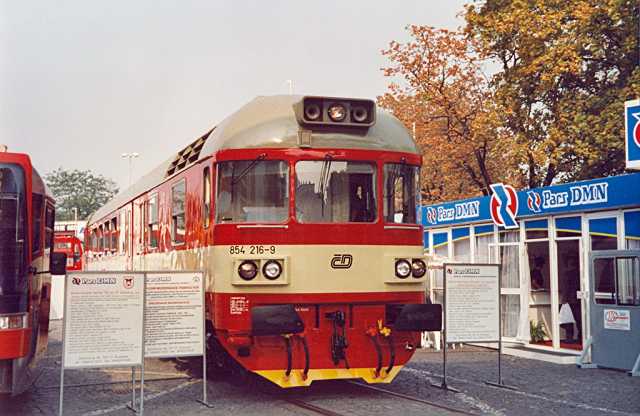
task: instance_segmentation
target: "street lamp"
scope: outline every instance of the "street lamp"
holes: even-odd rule
[[[121,158],[126,159],[128,159],[129,163],[129,186],[131,186],[132,182],[132,160],[139,157],[139,153],[135,152],[131,153],[123,153],[121,154]]]
[[[294,81],[290,79],[289,79],[285,81],[288,85],[289,87],[289,95],[293,95],[294,89]]]

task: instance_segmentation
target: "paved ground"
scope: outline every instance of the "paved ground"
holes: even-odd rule
[[[377,386],[475,414],[555,415],[640,414],[640,378],[632,378],[621,372],[606,370],[582,370],[570,365],[559,365],[505,356],[503,360],[503,374],[506,383],[518,387],[518,392],[486,386],[484,380],[497,380],[496,353],[488,350],[468,347],[448,353],[448,384],[462,391],[455,394],[434,388],[429,383],[440,383],[442,370],[440,353],[420,351],[392,384]],[[195,401],[202,397],[202,384],[197,361],[147,360],[145,414],[150,415],[214,415],[237,414],[284,415],[317,414],[313,411],[302,409],[289,401],[297,400],[345,415],[414,415],[447,414],[448,410],[362,389],[356,385],[340,381],[316,383],[311,388],[281,391],[231,383],[221,380],[210,380],[208,388],[209,401],[215,406],[210,409]],[[130,384],[122,381],[130,380],[130,372],[124,369],[65,371],[65,415],[132,415],[126,407],[131,395]],[[57,415],[61,343],[60,338],[60,322],[55,322],[44,371],[30,392],[12,400],[0,399],[0,415]]]

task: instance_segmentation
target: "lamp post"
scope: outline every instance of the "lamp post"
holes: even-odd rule
[[[294,81],[290,79],[289,79],[284,82],[288,83],[289,89],[289,95],[293,95],[294,89]]]
[[[74,221],[77,222],[78,220],[78,208],[76,207],[72,207],[71,210],[74,214]]]
[[[129,169],[129,186],[131,186],[132,182],[132,160],[139,157],[139,153],[135,152],[131,153],[123,153],[121,154],[121,158],[126,159],[128,159]]]

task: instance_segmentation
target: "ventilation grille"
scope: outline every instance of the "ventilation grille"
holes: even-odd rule
[[[213,130],[212,129],[182,150],[177,155],[167,170],[167,177],[172,175],[184,169],[198,161],[200,153],[208,137]]]

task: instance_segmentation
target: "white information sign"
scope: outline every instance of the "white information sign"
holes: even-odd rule
[[[184,273],[158,272],[148,272],[146,279],[145,334],[145,357],[164,357],[195,356],[204,354],[204,280],[202,272]]]
[[[631,331],[631,316],[629,310],[615,309],[604,309],[604,329]]]
[[[101,272],[99,273],[74,273],[66,276],[65,287],[64,340],[64,352],[63,361],[65,369],[92,367],[128,367],[142,365],[144,289],[144,277],[142,273],[120,272]]]
[[[447,343],[466,342],[495,342],[499,340],[500,334],[500,328],[499,265],[461,264],[444,264],[445,310],[445,326]]]

